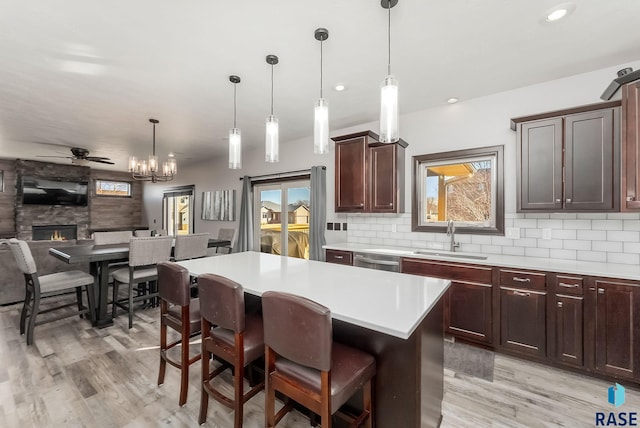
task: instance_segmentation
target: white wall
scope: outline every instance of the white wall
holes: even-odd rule
[[[516,137],[510,126],[510,118],[601,102],[600,95],[616,75],[617,70],[628,66],[639,69],[640,60],[553,81],[403,115],[400,122],[402,138],[409,143],[406,153],[406,213],[411,211],[411,157],[416,155],[503,144],[505,148],[505,212],[508,224],[527,217],[515,213],[515,151]],[[239,170],[228,170],[226,157],[180,168],[176,181],[166,184],[145,184],[145,212],[150,227],[154,228],[153,219],[157,219],[158,229],[161,221],[161,202],[162,190],[172,186],[196,184],[196,231],[209,231],[216,235],[218,228],[229,227],[231,223],[199,220],[201,191],[228,189],[237,189],[237,214],[239,214],[239,200],[242,184],[238,177],[246,174],[251,176],[309,168],[314,165],[327,165],[327,221],[349,223],[348,232],[327,232],[327,242],[384,238],[358,236],[358,224],[376,223],[375,216],[338,214],[334,212],[334,144],[327,155],[314,155],[312,147],[312,123],[309,122],[310,137],[280,144],[280,163],[270,164],[264,162],[264,149],[243,152],[243,168]],[[431,234],[405,232],[412,235],[398,237],[414,246],[426,246],[428,241],[439,239]],[[371,122],[348,128],[332,131],[331,136],[337,136],[370,129],[378,133],[378,122]],[[484,249],[502,253],[504,243],[514,241],[498,236],[500,244],[487,243],[487,237],[476,237],[490,247]],[[378,216],[383,224],[394,223],[405,224],[408,214],[396,216]],[[637,220],[636,214],[616,214],[610,221]],[[535,242],[524,240],[535,248],[548,248],[549,243],[533,238]],[[559,237],[560,242],[555,242],[556,249],[564,249],[565,242]],[[529,255],[549,255],[548,251],[531,251]],[[564,255],[569,258],[579,258],[577,253],[568,252]],[[607,215],[601,215],[594,220],[608,222]],[[554,234],[567,237],[567,246],[574,234]],[[638,254],[634,254],[628,261],[638,263]],[[528,221],[527,226],[539,227],[534,217],[534,224]],[[542,215],[541,221],[548,219],[550,215]],[[462,244],[472,245],[470,236],[469,241]],[[467,246],[467,250],[481,249]],[[428,86],[437,82],[424,82]],[[411,90],[401,86],[401,91]],[[565,213],[563,219],[570,221]],[[563,229],[555,223],[556,229]]]

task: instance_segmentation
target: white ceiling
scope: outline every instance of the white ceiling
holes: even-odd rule
[[[161,159],[172,149],[182,162],[227,154],[226,135],[233,121],[233,86],[227,78],[232,73],[243,78],[238,87],[238,121],[245,147],[263,145],[264,121],[270,106],[270,67],[265,61],[266,54],[277,54],[281,62],[275,66],[275,114],[279,116],[282,142],[312,135],[312,107],[319,94],[319,66],[320,44],[313,36],[315,28],[326,27],[331,35],[324,45],[325,96],[329,102],[332,130],[377,120],[379,86],[387,71],[387,11],[380,6],[380,0],[190,0],[186,1],[164,0],[0,0],[0,157],[34,159],[39,155],[67,155],[69,146],[87,147],[93,156],[110,156],[116,163],[112,169],[126,170],[128,154],[146,156],[151,150],[151,117],[161,120],[157,130],[157,152]],[[576,0],[575,11],[565,19],[551,24],[544,21],[545,12],[563,0],[401,0],[391,13],[392,73],[399,79],[401,114],[440,105],[453,95],[463,100],[640,59],[640,32],[636,31],[640,8],[639,0]],[[331,88],[340,81],[349,88],[340,94]]]

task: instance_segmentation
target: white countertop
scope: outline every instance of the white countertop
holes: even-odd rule
[[[415,251],[421,250],[447,253],[443,250],[437,250],[386,246],[343,242],[339,243],[327,244],[322,248],[376,254],[385,254],[405,257],[420,258],[436,260],[443,260],[468,264],[487,265],[512,268],[529,269],[580,275],[599,276],[635,280],[640,280],[640,265],[634,265],[581,261],[504,255],[482,254],[488,257],[484,260],[415,254]]]
[[[449,287],[451,281],[369,269],[301,259],[256,252],[244,252],[178,262],[193,274],[214,273],[228,278],[241,284],[246,292],[260,296],[263,292],[271,290],[291,293],[311,299],[329,308],[333,318],[400,338],[407,339]]]

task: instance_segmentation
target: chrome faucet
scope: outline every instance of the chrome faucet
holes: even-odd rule
[[[455,226],[453,222],[453,220],[448,220],[447,225],[446,233],[450,238],[450,246],[449,251],[454,252],[457,250],[455,249],[460,247],[460,244],[457,242],[455,242]]]

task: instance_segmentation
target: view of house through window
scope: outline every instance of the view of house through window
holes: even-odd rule
[[[254,214],[257,218],[255,224],[261,226],[256,231],[256,242],[260,242],[260,251],[273,254],[283,254],[293,257],[309,259],[310,189],[309,179],[271,184],[254,184]]]

